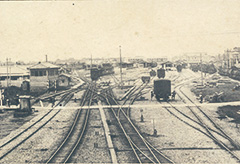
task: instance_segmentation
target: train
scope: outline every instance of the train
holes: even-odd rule
[[[141,78],[143,83],[149,83],[150,81],[150,76],[142,76]]]
[[[114,66],[113,68],[112,64],[108,63],[104,63],[100,65],[97,65],[99,66],[91,69],[90,70],[90,75],[92,80],[94,81],[98,80],[101,76],[113,74],[115,73],[114,70]]]
[[[181,72],[182,70],[182,65],[178,65],[176,66],[177,72]]]
[[[165,76],[165,69],[161,68],[157,70],[157,77],[160,78],[164,78]]]
[[[205,73],[213,74],[217,72],[217,70],[214,65],[215,64],[201,64],[203,65],[199,64],[193,64],[195,65],[191,65],[190,68],[193,72],[196,72],[201,71]]]
[[[164,99],[162,100],[167,101],[171,95],[171,80],[165,79],[156,79],[158,80],[154,80],[154,89],[153,91],[155,96],[158,101],[160,101],[160,99]]]
[[[99,67],[101,71],[101,72],[102,77],[104,75],[114,74],[115,73],[114,70],[114,66],[113,68],[112,64],[108,63],[104,63],[99,66]]]

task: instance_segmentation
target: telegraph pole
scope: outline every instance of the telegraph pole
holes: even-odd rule
[[[10,68],[9,66],[10,72],[9,82],[10,81],[9,83],[11,87],[11,58],[9,58],[10,65],[9,63]]]
[[[120,52],[120,72],[121,82],[120,86],[121,84],[121,90],[122,88],[122,63],[121,50],[121,46],[119,46]]]
[[[229,50],[227,48],[227,69],[229,73],[229,65],[230,67],[229,58]]]
[[[92,69],[92,53],[91,56],[91,64],[90,69]]]
[[[201,70],[201,84],[203,87],[203,79],[202,66],[202,54],[200,52],[200,60],[201,68],[200,66]]]
[[[7,89],[9,84],[8,83],[8,77],[9,79],[8,74],[8,57],[6,60],[7,72]]]

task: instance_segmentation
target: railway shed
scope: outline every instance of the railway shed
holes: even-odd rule
[[[71,81],[71,76],[68,74],[63,73],[59,75],[58,80],[58,88],[61,89],[66,89],[70,87]]]
[[[165,61],[167,62],[164,62],[159,65],[163,66],[161,67],[167,70],[171,70],[174,64],[171,62],[169,61]]]
[[[22,82],[27,79],[29,79],[29,73],[27,69],[28,68],[17,66],[12,66],[8,68],[8,71],[6,67],[0,67],[0,81],[1,87],[14,86],[21,87]]]

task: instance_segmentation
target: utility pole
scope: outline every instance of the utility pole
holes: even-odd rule
[[[9,66],[10,73],[9,82],[10,80],[9,84],[11,87],[11,58],[9,58],[9,62],[10,62],[9,64],[10,68]]]
[[[122,88],[122,63],[121,50],[121,46],[119,46],[120,52],[120,73],[121,81],[120,86],[121,84],[121,90]]]
[[[6,60],[7,72],[7,89],[9,85],[8,82],[8,77],[9,79],[8,74],[8,57]]]
[[[91,64],[90,69],[92,69],[92,53],[91,56]]]
[[[229,50],[227,48],[227,69],[229,73]]]
[[[200,60],[201,68],[200,66],[201,70],[201,84],[203,87],[203,79],[202,66],[202,54],[200,52]]]

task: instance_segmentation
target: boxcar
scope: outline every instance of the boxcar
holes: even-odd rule
[[[154,93],[157,100],[160,100],[161,98],[166,101],[170,98],[168,97],[171,96],[171,81],[166,79],[157,79],[159,80],[154,80]]]
[[[102,74],[101,69],[96,68],[92,68],[90,71],[92,81],[93,80],[94,81],[98,80],[101,75]]]
[[[141,78],[143,83],[149,83],[150,81],[150,76],[142,76]]]
[[[176,70],[177,68],[177,72],[181,72],[182,70],[182,65],[177,65]]]
[[[158,78],[164,78],[165,76],[165,69],[161,68],[157,70],[157,74]]]

